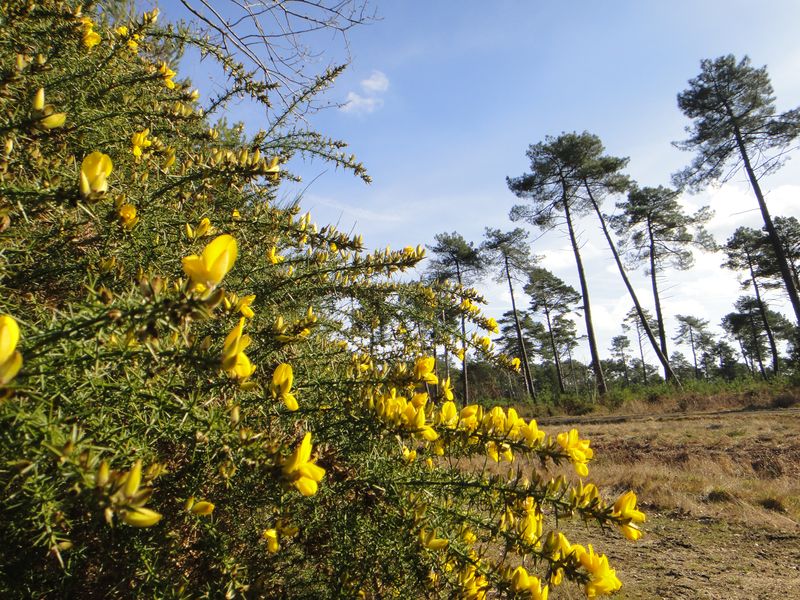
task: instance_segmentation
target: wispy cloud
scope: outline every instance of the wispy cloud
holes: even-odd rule
[[[389,78],[382,72],[375,69],[368,78],[361,81],[361,86],[364,91],[368,93],[382,93],[389,89]]]
[[[361,81],[360,85],[362,93],[354,91],[348,92],[346,100],[340,110],[343,112],[355,114],[367,114],[372,113],[379,109],[383,106],[384,102],[381,94],[385,93],[389,87],[389,79],[382,71],[374,70],[369,77]]]
[[[383,106],[383,99],[369,96],[363,96],[356,92],[352,91],[348,93],[346,103],[339,109],[343,112],[361,114],[368,114],[377,110]]]

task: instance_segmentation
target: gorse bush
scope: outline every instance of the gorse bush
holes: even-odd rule
[[[557,530],[555,519],[577,516],[637,540],[643,518],[632,491],[607,504],[593,484],[547,474],[550,465],[568,461],[583,479],[593,450],[574,430],[550,436],[509,409],[457,405],[449,381],[437,373],[434,347],[459,348],[458,331],[437,320],[444,309],[462,311],[473,325],[492,331],[497,324],[480,313],[476,291],[445,283],[434,287],[392,278],[422,260],[422,248],[366,252],[361,238],[316,225],[294,205],[283,206],[276,200],[288,160],[297,153],[316,155],[367,178],[363,166],[344,154],[342,144],[296,126],[289,111],[251,138],[236,127],[213,126],[190,87],[154,51],[164,42],[195,45],[222,64],[234,93],[267,103],[271,89],[205,38],[159,26],[155,11],[121,23],[106,23],[79,2],[42,1],[0,3],[0,277],[0,379],[1,593],[4,598],[241,597],[548,597],[548,587],[575,581],[592,597],[618,590],[620,583],[604,555],[568,540]],[[518,369],[519,361],[494,353],[489,338],[475,335],[467,342],[498,369]],[[297,97],[298,104],[326,86],[339,71],[333,69]],[[225,93],[205,107],[217,111],[224,107]]]

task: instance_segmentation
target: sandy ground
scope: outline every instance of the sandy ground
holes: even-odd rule
[[[549,432],[573,426],[592,441],[597,457],[590,469],[590,476],[600,487],[617,493],[629,486],[638,491],[640,502],[648,514],[647,535],[637,543],[628,542],[618,535],[606,535],[577,523],[565,528],[565,533],[607,554],[624,585],[616,597],[622,599],[800,599],[800,408],[787,409],[726,411],[712,413],[619,417],[542,419],[539,424]],[[575,599],[585,597],[575,586],[552,591],[551,599]]]

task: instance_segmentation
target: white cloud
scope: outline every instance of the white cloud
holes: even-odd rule
[[[374,112],[382,107],[384,102],[380,95],[387,91],[389,87],[389,79],[382,71],[374,70],[369,77],[361,81],[360,85],[363,93],[352,91],[348,92],[346,100],[340,110],[343,112],[355,114],[369,114]]]
[[[375,69],[368,78],[361,81],[361,86],[364,91],[369,94],[373,94],[382,93],[388,90],[389,86],[389,78],[382,72]]]
[[[340,109],[342,112],[358,114],[370,114],[383,106],[383,99],[375,97],[363,96],[353,91],[349,92],[345,103]]]

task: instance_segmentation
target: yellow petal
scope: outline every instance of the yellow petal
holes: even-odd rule
[[[5,363],[14,353],[19,340],[19,328],[15,319],[7,314],[0,316],[0,363]]]
[[[286,393],[281,395],[281,399],[285,406],[288,410],[293,412],[299,409],[299,405],[294,395],[290,393]]]
[[[276,529],[272,528],[266,530],[262,533],[262,537],[267,541],[267,548],[268,552],[272,554],[276,553],[279,549],[278,536]]]
[[[190,510],[192,513],[201,516],[207,516],[211,514],[214,510],[215,506],[213,503],[205,501],[201,501],[193,504]]]
[[[308,497],[316,494],[318,490],[317,482],[310,478],[301,477],[294,483],[295,487],[299,490],[302,495]]]
[[[122,521],[129,525],[136,527],[149,527],[161,521],[162,515],[150,509],[144,508],[137,508],[132,510],[127,510],[121,513],[121,517]]]
[[[208,280],[212,285],[218,285],[232,267],[236,260],[238,253],[237,242],[233,237],[227,234],[222,234],[209,243],[203,251],[202,256],[204,264],[207,270]]]
[[[65,123],[66,113],[54,113],[50,115],[45,117],[38,122],[39,126],[47,130],[60,127]]]
[[[33,111],[41,111],[44,109],[45,101],[45,92],[44,88],[39,88],[36,93],[34,97],[33,104]]]
[[[18,373],[23,363],[22,355],[18,352],[14,352],[10,358],[0,365],[0,385],[4,385],[10,382]]]
[[[326,472],[325,469],[313,463],[309,462],[299,468],[298,471],[302,477],[312,479],[317,482],[321,481],[324,476]]]
[[[125,496],[132,497],[140,487],[142,470],[141,460],[137,460],[129,472],[125,484],[123,492]]]
[[[272,380],[272,389],[274,394],[279,395],[287,394],[291,389],[293,381],[293,370],[290,364],[286,363],[282,363],[276,367]]]

